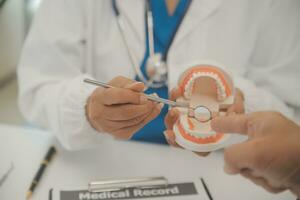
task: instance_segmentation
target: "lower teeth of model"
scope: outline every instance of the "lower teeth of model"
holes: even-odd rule
[[[194,137],[203,139],[210,138],[215,138],[217,135],[216,134],[207,136],[203,135],[199,136],[200,135],[195,135],[191,133],[189,133],[190,135]]]

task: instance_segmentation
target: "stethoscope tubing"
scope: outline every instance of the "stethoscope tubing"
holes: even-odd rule
[[[133,52],[130,48],[130,46],[127,39],[125,35],[125,25],[123,19],[117,6],[117,4],[116,0],[112,0],[112,7],[116,16],[117,20],[118,27],[121,33],[121,36],[124,43],[134,69],[137,76],[146,86],[147,88],[151,87],[152,88],[160,88],[168,84],[165,82],[154,82],[151,78],[149,79],[146,78],[140,69],[140,67],[135,56]],[[147,32],[149,39],[148,38],[150,56],[152,56],[155,54],[154,51],[154,41],[153,24],[153,20],[152,13],[148,0],[147,3],[146,11],[147,27]]]

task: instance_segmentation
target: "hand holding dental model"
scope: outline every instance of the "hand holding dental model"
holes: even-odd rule
[[[243,96],[240,90],[234,88],[233,82],[227,73],[214,65],[208,64],[204,64],[189,68],[183,73],[178,82],[178,88],[173,90],[171,95],[171,99],[175,99],[179,102],[184,102],[189,104],[189,107],[196,108],[205,108],[210,111],[211,118],[205,121],[205,109],[203,113],[184,108],[176,108],[170,111],[165,120],[166,125],[167,127],[166,136],[170,144],[182,147],[195,152],[210,152],[224,147],[224,143],[230,135],[226,135],[220,132],[216,132],[210,127],[211,120],[215,116],[236,113],[244,113]]]
[[[232,145],[226,149],[224,154],[225,164],[224,171],[231,175],[240,174],[270,192],[277,193],[289,189],[300,198],[300,126],[289,120],[279,113],[273,112],[258,112],[245,115],[237,115],[215,118],[217,119],[212,120],[212,126],[214,130],[226,133],[237,133],[249,136],[249,140],[241,143]]]
[[[108,88],[98,87],[89,98],[86,108],[86,112],[88,120],[93,127],[100,132],[105,132],[110,134],[119,139],[128,139],[146,124],[157,116],[161,112],[162,105],[152,101],[149,101],[143,93],[144,87],[145,87],[143,83],[134,81],[121,76],[113,79],[107,84],[115,87],[113,88]]]
[[[212,113],[206,106],[199,105],[192,107],[186,102],[177,102],[162,98],[161,98],[155,94],[148,94],[140,93],[140,99],[140,104],[144,104],[141,101],[147,101],[149,100],[153,102],[159,103],[161,110],[162,104],[166,104],[166,105],[179,107],[187,109],[194,114],[195,118],[201,122],[205,123],[212,119]],[[123,88],[117,85],[121,83],[116,84],[116,85],[90,79],[84,79],[84,82],[90,84],[94,85],[99,86],[104,89],[109,89],[115,92],[119,90],[123,92],[127,92],[124,90],[133,89],[137,92],[143,92],[139,90],[145,87],[143,84],[123,77],[116,77],[112,82],[125,80],[132,83],[127,87]],[[106,101],[109,103],[106,105],[112,105],[116,108],[121,108],[114,105],[114,104],[131,104],[134,102],[124,100],[120,100],[125,94],[120,93],[114,97],[120,98],[119,100],[113,99],[113,102],[109,102],[106,98]],[[96,114],[98,112],[91,112],[89,107],[87,107],[87,115],[90,122],[92,126],[99,131],[106,129],[97,128],[93,122],[93,117],[89,113]],[[141,123],[138,117],[135,126],[141,128],[147,123]],[[101,112],[103,113],[98,113],[99,117],[95,116],[99,119],[97,120],[105,118],[106,112]],[[130,132],[129,136],[124,138],[129,139],[135,132]],[[134,110],[126,110],[129,112],[134,112]],[[110,93],[105,97],[109,98]],[[88,106],[91,105],[89,100],[88,102]],[[130,95],[130,90],[129,93],[126,95]],[[139,84],[141,86],[135,86]],[[134,87],[140,87],[135,89]],[[115,103],[113,103],[114,101],[118,101]],[[115,128],[114,126],[109,128]],[[91,98],[94,96],[92,94]],[[100,115],[105,115],[101,117]],[[122,110],[116,111],[119,112]],[[110,131],[110,129],[107,130]],[[113,120],[115,119],[110,119]]]

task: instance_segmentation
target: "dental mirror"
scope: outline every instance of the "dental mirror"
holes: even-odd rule
[[[212,118],[212,114],[211,112],[207,107],[203,106],[196,106],[198,107],[194,108],[194,118],[200,122],[204,123],[210,121]]]

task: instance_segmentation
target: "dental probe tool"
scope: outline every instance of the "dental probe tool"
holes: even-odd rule
[[[179,102],[172,101],[167,99],[161,98],[152,94],[145,94],[146,98],[152,101],[169,105],[175,107],[182,107],[187,108],[193,110],[194,114],[194,117],[200,121],[201,122],[206,122],[211,120],[212,118],[212,113],[207,107],[203,106],[198,106],[195,108],[190,107],[187,103]],[[113,86],[106,83],[94,80],[88,79],[87,79],[82,80],[86,83],[98,86],[101,86],[105,88],[117,88]]]
[[[156,96],[152,94],[145,94],[146,98],[152,101],[165,104],[172,106],[183,107],[193,109],[188,106],[188,104],[179,102],[177,102],[162,98]],[[95,85],[104,87],[105,88],[117,88],[106,83],[89,79],[84,79],[84,82]]]

